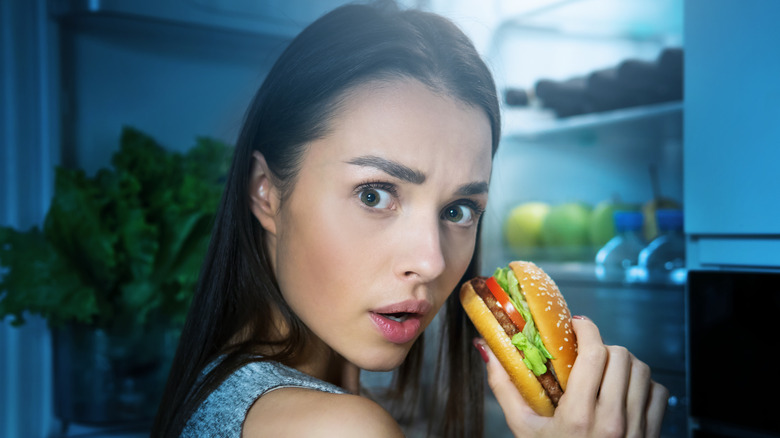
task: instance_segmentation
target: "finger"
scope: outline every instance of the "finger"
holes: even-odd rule
[[[597,402],[597,406],[595,414],[595,426],[601,436],[625,436],[627,424],[626,417],[626,402],[631,366],[631,355],[625,347],[615,346],[609,346],[605,348],[608,354]]]
[[[564,395],[560,401],[559,408],[574,418],[590,418],[593,412],[607,359],[607,350],[603,343],[598,329],[594,323],[588,319],[574,317],[573,322],[573,328],[577,337],[578,355],[573,365]]]
[[[646,431],[645,436],[651,438],[656,437],[660,437],[663,419],[668,402],[669,392],[667,388],[655,382],[652,381],[649,401],[647,410]]]
[[[632,356],[625,347],[617,346],[607,346],[607,359],[601,385],[599,392],[599,405],[608,409],[614,409],[623,410],[626,404],[631,368],[631,360]]]
[[[650,368],[643,362],[632,356],[631,372],[626,403],[626,414],[627,436],[644,436],[647,423],[646,419],[647,407],[649,403],[651,385],[650,374],[651,376]]]
[[[614,431],[615,435],[624,436],[626,427],[626,403],[628,391],[632,356],[625,347],[617,346],[606,346],[608,355],[598,397],[598,404],[597,421],[608,430]]]

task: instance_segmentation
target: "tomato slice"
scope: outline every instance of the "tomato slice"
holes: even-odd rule
[[[516,309],[509,299],[508,295],[492,276],[485,281],[489,290],[503,308],[506,313],[519,330],[522,331],[525,325],[525,321],[521,315]]]

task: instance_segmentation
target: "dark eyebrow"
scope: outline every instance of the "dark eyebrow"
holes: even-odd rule
[[[426,180],[426,176],[421,172],[397,162],[380,157],[368,155],[355,158],[346,162],[349,164],[372,167],[376,168],[392,176],[405,181],[416,184],[421,184]],[[466,183],[455,191],[458,196],[469,196],[487,193],[489,188],[489,183],[482,181]]]
[[[487,193],[489,188],[489,183],[482,181],[465,184],[457,189],[456,194],[459,196],[468,196],[480,194]]]
[[[413,169],[400,163],[380,157],[368,155],[355,158],[347,162],[349,164],[372,167],[376,168],[398,179],[415,184],[421,184],[425,181],[426,177],[422,172]]]

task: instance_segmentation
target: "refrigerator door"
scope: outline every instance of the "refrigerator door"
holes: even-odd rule
[[[780,126],[777,122],[778,112],[776,102],[780,92],[780,59],[777,55],[780,30],[776,25],[776,18],[780,13],[780,3],[775,1],[694,0],[685,2],[685,122],[684,175],[685,231],[691,236],[690,265],[703,267],[720,265],[780,268],[780,221],[776,220],[780,212],[780,175],[777,164],[780,159]]]

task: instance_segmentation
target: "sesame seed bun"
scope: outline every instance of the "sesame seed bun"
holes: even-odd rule
[[[552,416],[555,408],[543,387],[531,370],[524,363],[519,350],[511,343],[511,339],[500,325],[482,299],[478,296],[470,283],[465,283],[461,289],[460,296],[461,302],[467,314],[509,376],[511,380],[529,405],[538,413],[545,416]]]
[[[540,268],[532,262],[518,261],[512,261],[509,265],[519,282],[533,318],[545,346],[554,357],[551,361],[561,387],[565,391],[568,380],[577,352],[576,338],[573,331],[571,314],[566,302],[554,281]]]
[[[546,363],[560,386],[560,390],[565,391],[571,369],[577,354],[577,344],[572,328],[571,314],[557,286],[552,279],[537,266],[530,262],[514,261],[509,264],[519,283],[528,303],[529,309],[545,346],[554,358]],[[484,288],[484,278],[476,278],[463,284],[460,291],[461,304],[472,322],[508,374],[513,383],[529,405],[540,415],[552,416],[556,407],[541,382],[545,376],[536,376],[523,362],[523,355],[511,342],[510,336],[475,288]],[[546,379],[554,379],[548,375]]]

